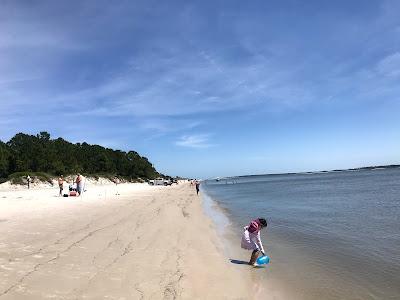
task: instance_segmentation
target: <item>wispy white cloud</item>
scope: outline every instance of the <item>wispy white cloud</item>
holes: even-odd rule
[[[396,52],[385,57],[378,63],[377,68],[378,72],[379,72],[383,75],[388,76],[392,76],[392,77],[400,75],[400,52]]]
[[[257,104],[263,103],[268,106],[274,107],[291,108],[312,100],[312,91],[292,80],[292,70],[282,70],[266,61],[262,61],[256,58],[244,65],[240,63],[227,62],[215,55],[210,63],[211,54],[207,54],[207,59],[192,59],[183,52],[178,53],[179,58],[172,58],[167,64],[162,60],[153,60],[154,68],[149,68],[146,57],[138,58],[134,69],[127,68],[121,76],[113,76],[93,87],[71,93],[65,93],[59,98],[68,103],[82,102],[88,108],[82,110],[81,114],[101,116],[175,116],[214,112],[228,111],[238,109],[248,109]],[[199,57],[205,56],[203,52]],[[146,71],[138,71],[146,68]]]
[[[168,133],[192,129],[199,126],[204,123],[198,120],[184,119],[179,119],[157,118],[144,118],[139,121],[139,125],[142,129],[150,131],[154,131],[158,133]]]
[[[209,135],[207,134],[195,134],[193,135],[186,135],[182,136],[177,140],[175,144],[179,146],[191,148],[208,148],[214,146],[214,145],[209,142]]]
[[[206,22],[204,16],[194,3],[188,6],[178,3],[180,14],[166,14],[169,10],[152,11],[146,4],[135,3],[127,8],[123,4],[100,7],[97,3],[88,1],[74,9],[61,10],[48,4],[41,8],[45,13],[34,13],[32,7],[4,10],[0,14],[0,111],[2,119],[19,120],[43,120],[50,115],[59,115],[77,119],[77,124],[87,119],[113,126],[112,119],[135,120],[135,130],[150,132],[157,136],[191,131],[199,126],[203,119],[237,111],[286,111],[290,112],[324,102],[345,101],[362,101],[383,95],[395,95],[400,88],[392,79],[400,74],[400,52],[392,45],[393,53],[385,57],[380,50],[379,32],[387,32],[384,48],[392,41],[390,34],[392,29],[398,33],[399,21],[391,2],[367,27],[352,18],[334,24],[328,33],[322,34],[327,46],[313,44],[313,33],[319,43],[322,39],[316,31],[301,39],[283,34],[285,28],[268,29],[265,16],[252,11],[242,14],[238,11],[219,13],[215,12]],[[181,146],[202,148],[210,146],[208,135],[185,135],[175,143]],[[339,23],[352,29],[345,33],[335,27]],[[208,22],[210,18],[215,32],[210,32]],[[168,19],[164,22],[158,18],[162,13]],[[87,79],[76,82],[81,75]],[[366,41],[361,45],[351,41]],[[303,45],[310,45],[309,49],[302,49]],[[330,33],[334,38],[325,40]],[[362,53],[357,58],[353,53]]]
[[[230,37],[229,43],[215,47],[209,47],[209,41],[194,37],[191,30],[201,30],[204,23],[193,7],[188,8],[176,19],[176,24],[186,23],[186,27],[182,34],[185,38],[181,40],[168,34],[142,38],[144,47],[139,44],[135,49],[135,54],[125,58],[125,63],[112,68],[99,79],[91,81],[84,85],[74,86],[66,84],[67,88],[59,89],[49,89],[53,75],[59,71],[49,66],[41,67],[39,74],[44,80],[33,92],[30,86],[15,90],[10,87],[7,97],[1,98],[9,102],[7,107],[19,105],[28,99],[47,111],[53,109],[52,103],[68,108],[76,108],[76,103],[80,103],[81,110],[72,113],[99,117],[110,117],[127,116],[149,118],[148,126],[155,117],[186,116],[233,110],[250,110],[261,105],[268,110],[291,110],[303,107],[341,93],[352,83],[357,82],[351,88],[355,89],[358,81],[360,87],[368,80],[353,73],[332,74],[332,65],[328,61],[322,68],[305,53],[303,60],[289,61],[287,41],[264,40],[261,33],[254,29],[260,19],[237,18],[228,20],[232,25],[232,31],[224,27]],[[9,18],[0,35],[0,47],[23,49],[30,47],[38,47],[49,56],[67,60],[73,51],[91,50],[88,46],[94,41],[101,44],[101,39],[95,40],[85,43],[84,37],[88,35],[86,27],[95,28],[113,17],[113,13],[121,14],[123,6],[119,6],[101,18],[92,20],[91,26],[79,26],[73,24],[74,16],[66,17],[67,22],[58,28],[54,20],[48,23],[37,18],[28,13],[22,15],[30,18],[15,20]],[[19,54],[7,53],[7,61],[12,61],[13,65],[7,68],[8,73],[15,73],[15,80],[19,80],[24,70],[32,70],[37,58],[27,62],[18,60]],[[398,54],[380,62],[378,69],[386,74],[397,74],[397,69],[393,66]],[[129,21],[123,20],[116,28],[129,28]],[[196,19],[195,25],[187,24],[187,17]],[[142,20],[141,27],[152,26]],[[0,77],[0,82],[7,82],[7,78]],[[159,131],[163,131],[167,127],[158,126]],[[329,84],[344,82],[343,85]],[[70,48],[66,53],[62,48]],[[5,90],[7,84],[2,84]],[[349,64],[344,63],[346,69]]]

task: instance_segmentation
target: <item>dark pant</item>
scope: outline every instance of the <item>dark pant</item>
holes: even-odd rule
[[[79,182],[79,184],[77,184],[77,191],[80,195],[82,192],[82,186]]]

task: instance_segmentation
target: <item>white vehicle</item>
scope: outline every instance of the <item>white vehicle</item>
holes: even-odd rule
[[[164,185],[164,179],[162,178],[156,178],[154,181],[154,185]]]
[[[171,185],[172,183],[171,181],[163,178],[157,178],[154,180],[150,180],[148,181],[149,185],[165,185],[163,186]]]
[[[164,184],[165,186],[170,185],[172,185],[172,181],[168,179],[164,179]]]

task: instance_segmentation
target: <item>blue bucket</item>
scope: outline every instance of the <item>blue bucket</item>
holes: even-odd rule
[[[267,256],[262,256],[258,258],[256,262],[257,262],[258,265],[262,265],[267,264],[270,262],[270,258]]]

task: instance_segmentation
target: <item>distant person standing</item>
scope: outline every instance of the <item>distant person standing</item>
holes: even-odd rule
[[[199,194],[200,182],[196,180],[195,183],[195,184],[197,195]]]
[[[115,175],[114,182],[116,186],[116,195],[119,195],[118,188],[117,189],[119,182],[120,184],[120,181],[118,177],[116,176]]]
[[[59,196],[62,196],[63,188],[64,180],[63,175],[60,175],[59,179],[58,177],[59,192]]]
[[[30,189],[30,186],[31,178],[28,174],[27,177],[27,181],[28,189]]]
[[[78,196],[80,196],[82,192],[83,183],[82,181],[82,177],[78,172],[77,177],[75,181],[76,183],[77,193],[78,191]]]

